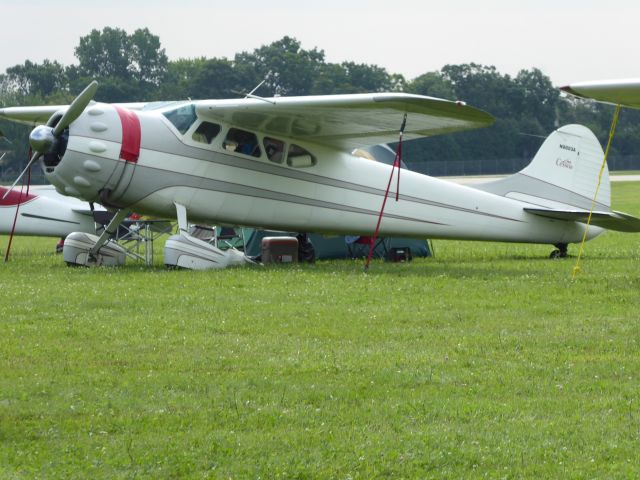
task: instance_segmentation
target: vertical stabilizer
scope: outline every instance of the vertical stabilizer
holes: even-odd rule
[[[529,165],[516,174],[501,180],[476,186],[479,189],[529,203],[537,206],[551,208],[576,208],[589,210],[598,185],[598,178],[604,155],[601,145],[593,133],[584,126],[574,124],[562,127],[552,133],[544,142]],[[603,172],[595,206],[597,210],[608,211],[611,203],[608,169],[605,165]]]

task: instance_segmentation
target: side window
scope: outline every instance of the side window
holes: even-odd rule
[[[192,136],[193,140],[199,142],[203,143],[210,144],[216,136],[217,136],[221,129],[220,125],[212,123],[205,121],[203,121],[198,127],[195,131]]]
[[[309,152],[305,149],[297,145],[293,144],[289,148],[287,158],[287,164],[292,167],[299,168],[310,167],[316,164],[316,158]]]
[[[241,129],[231,128],[228,132],[223,144],[223,146],[226,150],[255,157],[261,157],[261,152],[257,137],[255,134]]]
[[[285,144],[283,141],[268,137],[265,137],[263,141],[264,148],[267,156],[269,160],[275,163],[282,163],[284,158],[284,154]]]
[[[162,113],[175,127],[181,134],[187,133],[186,132],[196,120],[195,107],[192,103],[167,112]]]

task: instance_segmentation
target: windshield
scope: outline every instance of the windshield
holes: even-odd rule
[[[174,126],[181,134],[184,134],[196,120],[195,106],[192,104],[187,104],[172,110],[162,113]]]

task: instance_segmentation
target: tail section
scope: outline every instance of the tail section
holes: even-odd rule
[[[475,186],[479,189],[525,202],[538,207],[556,209],[574,209],[589,210],[597,190],[595,209],[601,211],[610,211],[611,198],[608,169],[605,165],[598,190],[598,179],[604,155],[601,145],[593,133],[586,127],[574,124],[562,127],[555,131],[546,139],[529,165],[519,172],[509,177],[493,182]]]
[[[567,125],[553,132],[545,141],[529,165],[518,173],[504,179],[475,186],[475,188],[523,202],[527,204],[523,208],[527,213],[552,219],[585,223],[590,219],[591,224],[607,229],[629,232],[640,232],[640,219],[621,212],[611,211],[611,194],[608,169],[605,164],[600,180],[599,176],[604,156],[601,145],[593,133],[586,127],[579,125]]]

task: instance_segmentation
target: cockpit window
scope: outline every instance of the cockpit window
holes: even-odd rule
[[[255,157],[261,157],[261,152],[257,137],[255,134],[241,129],[230,128],[223,144],[224,148],[228,151],[236,152]]]
[[[289,166],[297,168],[310,167],[316,164],[316,159],[310,152],[303,148],[295,144],[291,144],[288,151],[287,159],[287,163]]]
[[[285,143],[283,141],[268,137],[265,137],[263,141],[264,148],[267,156],[269,160],[275,163],[282,163],[284,158]]]
[[[216,136],[217,136],[221,129],[220,125],[205,121],[204,121],[197,127],[192,136],[192,140],[203,143],[210,144]]]
[[[196,120],[195,106],[192,103],[187,105],[184,105],[176,109],[165,112],[163,114],[175,127],[181,134],[187,133],[186,132]]]

